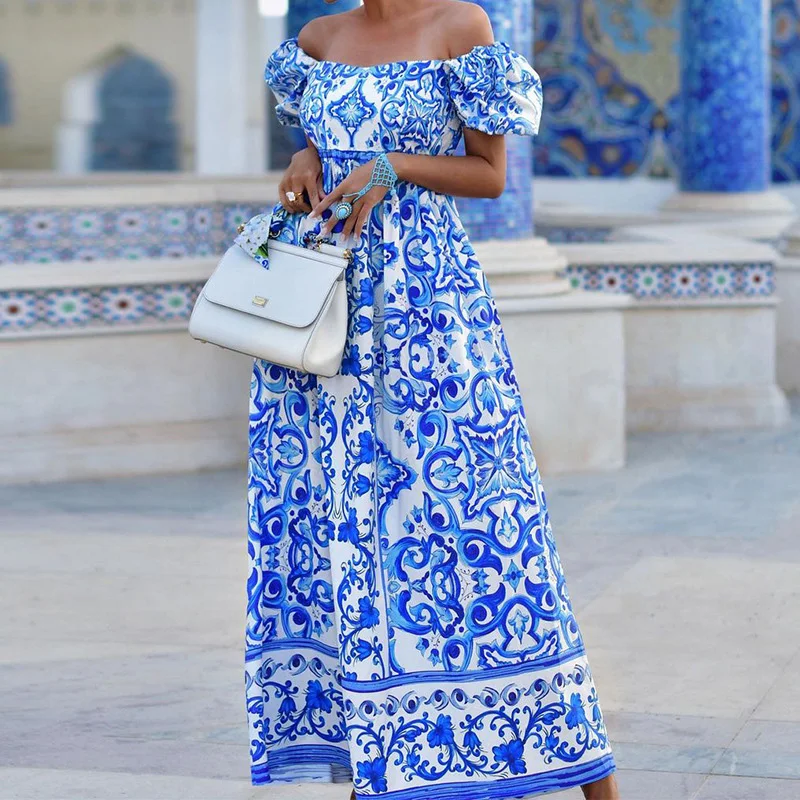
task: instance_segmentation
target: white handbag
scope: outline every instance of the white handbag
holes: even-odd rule
[[[348,313],[345,274],[351,255],[349,251],[317,241],[309,248],[268,239],[271,217],[265,215],[254,219],[240,229],[240,236],[224,256],[198,297],[189,324],[189,333],[193,338],[279,365],[327,377],[335,376],[340,369],[347,335]]]

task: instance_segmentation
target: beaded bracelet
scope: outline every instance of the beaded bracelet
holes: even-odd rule
[[[353,212],[354,204],[375,187],[381,186],[391,190],[398,182],[398,177],[385,152],[381,153],[376,159],[371,178],[367,185],[358,192],[343,195],[342,201],[337,204],[334,212],[337,219],[342,221],[350,217]]]

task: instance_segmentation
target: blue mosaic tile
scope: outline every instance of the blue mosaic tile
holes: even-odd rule
[[[250,204],[231,204],[215,206],[153,206],[102,208],[59,208],[43,210],[0,211],[0,263],[47,263],[112,259],[130,260],[213,256],[223,252],[233,240],[238,225],[263,211],[263,207]]]
[[[580,0],[538,0],[536,4],[536,65],[543,81],[544,97],[543,123],[536,145],[536,170],[538,174],[557,176],[624,176],[652,171],[657,139],[664,140],[668,126],[664,110],[648,92],[639,74],[634,78],[621,67],[623,59],[634,53],[642,64],[653,60],[652,46],[647,34],[650,27],[677,24],[677,16],[669,4],[656,15],[651,4],[584,2]]]
[[[79,330],[100,330],[112,328],[132,328],[162,323],[187,322],[202,286],[200,282],[161,285],[127,286],[100,288],[50,289],[30,291],[0,292],[0,338],[26,333],[31,334],[45,332]]]
[[[682,115],[681,186],[683,190],[700,192],[761,191],[768,186],[768,97],[769,73],[766,44],[764,0],[739,0],[733,9],[729,0],[683,0],[682,19]]]
[[[674,175],[682,147],[680,126],[682,113],[677,74],[670,76],[678,59],[681,41],[680,6],[678,0],[638,3],[627,0],[538,0],[536,7],[536,65],[544,83],[545,109],[542,129],[536,143],[536,174],[559,176],[600,175],[618,177],[634,174]],[[772,0],[771,5],[771,94],[772,178],[776,181],[800,181],[800,5],[794,0]],[[726,0],[718,0],[726,22],[735,23],[732,5]],[[746,0],[742,7],[750,9],[742,25],[751,25],[757,0]],[[759,77],[749,87],[755,101],[765,81]],[[749,28],[753,47],[761,25],[757,22]],[[693,0],[708,12],[715,3]],[[749,68],[764,62],[758,55],[748,63]],[[743,45],[738,44],[728,50],[735,57]],[[708,41],[705,29],[700,47]],[[674,41],[668,50],[663,43]]]
[[[763,297],[775,295],[776,289],[774,264],[766,262],[749,264],[703,264],[661,265],[655,264],[623,265],[607,264],[571,266],[565,271],[572,287],[579,290],[627,293],[641,299],[679,299],[709,297]]]
[[[794,0],[772,0],[772,120],[772,177],[775,182],[800,181],[800,129],[797,124],[800,113],[800,5]]]

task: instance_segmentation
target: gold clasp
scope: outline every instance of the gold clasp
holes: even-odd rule
[[[260,296],[256,296],[253,300],[253,304],[259,307],[265,307],[269,300],[266,298]]]

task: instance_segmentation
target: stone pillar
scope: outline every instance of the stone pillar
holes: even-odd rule
[[[505,193],[498,200],[468,199],[459,199],[458,204],[459,211],[471,238],[475,241],[491,239],[521,239],[531,237],[534,231],[533,208],[533,143],[531,137],[507,136],[508,163],[507,186]],[[485,10],[491,19],[496,39],[507,43],[515,50],[531,60],[533,51],[533,0],[473,0]]]
[[[792,206],[780,194],[770,191],[771,157],[770,132],[771,121],[769,42],[769,0],[684,0],[682,5],[681,60],[682,141],[680,175],[680,193],[667,202],[666,208],[674,210],[768,212],[785,211]]]
[[[298,36],[301,30],[308,22],[317,17],[341,12],[355,8],[361,5],[360,0],[339,0],[334,3],[327,3],[322,0],[289,0],[289,7],[287,21],[287,36],[292,37]]]
[[[248,24],[251,20],[249,7],[255,5],[254,0],[196,0],[197,58],[197,87],[196,148],[195,171],[205,174],[244,174],[264,168],[250,163],[248,127],[249,91]]]

